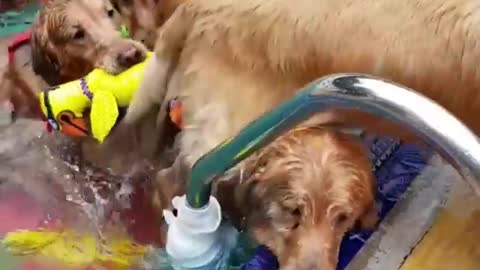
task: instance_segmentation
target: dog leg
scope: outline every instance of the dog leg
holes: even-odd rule
[[[170,75],[170,71],[175,67],[177,61],[192,25],[193,21],[192,17],[187,5],[183,5],[177,9],[172,16],[159,31],[158,39],[155,45],[155,52],[146,67],[144,78],[138,90],[135,94],[132,101],[122,122],[127,125],[131,125],[137,122],[152,109],[155,104],[160,105],[164,100],[167,91],[167,87]]]
[[[187,168],[192,168],[197,160],[231,136],[232,129],[226,116],[228,115],[228,109],[222,104],[209,104],[204,106],[200,110],[196,110],[192,115],[192,119],[191,124],[186,125],[183,130],[179,135],[180,152],[179,157],[183,159],[186,164]]]

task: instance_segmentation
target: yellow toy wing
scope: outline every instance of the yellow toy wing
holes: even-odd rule
[[[115,124],[117,120],[119,115],[119,111],[116,99],[112,92],[105,91],[97,91],[93,96],[90,114],[90,122],[92,134],[94,138],[101,142],[106,138]]]

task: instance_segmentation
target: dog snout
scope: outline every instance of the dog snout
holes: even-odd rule
[[[145,58],[145,53],[141,50],[140,49],[135,47],[136,46],[130,46],[120,52],[117,57],[117,60],[120,66],[124,68],[128,68],[143,61]]]
[[[336,238],[333,231],[327,230],[318,230],[318,228],[304,231],[299,238],[295,239],[299,246],[290,246],[288,253],[279,256],[281,269],[288,270],[335,270],[338,262],[338,250],[340,242],[337,243]],[[281,261],[282,256],[285,259]]]
[[[336,264],[325,262],[324,258],[319,257],[319,254],[313,254],[317,256],[313,256],[305,257],[301,257],[301,260],[294,262],[293,262],[288,265],[290,268],[287,267],[287,269],[304,270],[335,270],[336,268]]]

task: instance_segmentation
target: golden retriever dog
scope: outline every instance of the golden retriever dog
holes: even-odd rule
[[[340,244],[344,234],[358,224],[363,228],[372,228],[378,219],[374,199],[375,183],[371,165],[366,150],[358,138],[326,128],[307,126],[292,130],[278,139],[246,161],[243,179],[232,187],[231,181],[219,182],[216,192],[224,210],[251,233],[259,243],[267,244],[278,257],[281,269],[288,270],[292,269],[305,270],[317,269],[328,270],[336,269]],[[236,194],[233,203],[231,194]]]
[[[22,46],[15,54],[15,64],[8,66],[0,81],[0,102],[12,102],[18,118],[26,117],[38,119],[40,115],[36,94],[50,85],[60,83],[79,78],[95,68],[101,68],[111,73],[116,74],[143,60],[147,49],[140,42],[120,37],[119,30],[121,22],[118,13],[108,0],[51,0],[42,7],[32,29],[31,42],[29,46]],[[105,208],[106,216],[112,207],[106,204],[114,201],[123,201],[131,195],[125,185],[128,178],[147,179],[144,175],[136,176],[129,172],[119,176],[112,173],[107,169],[110,162],[123,165],[126,160],[112,152],[103,151],[95,141],[86,139],[77,140],[57,134],[44,134],[44,125],[20,121],[15,125],[1,131],[0,155],[2,176],[10,182],[19,183],[40,200],[51,197],[58,202],[65,203],[65,198],[88,209],[90,217],[103,215],[94,209]],[[131,162],[127,169],[134,170],[135,164]],[[140,183],[135,188],[142,187]]]
[[[85,1],[55,0],[45,3],[40,14],[35,23],[32,36],[32,53],[33,69],[44,78],[51,85],[73,80],[85,75],[94,68],[101,68],[112,74],[116,74],[145,59],[146,48],[140,43],[129,39],[122,38],[119,32],[121,21],[120,17],[109,1],[105,0]]]
[[[80,78],[95,68],[101,68],[111,73],[116,74],[145,59],[146,47],[136,40],[122,38],[119,31],[121,23],[121,17],[108,0],[81,1],[65,0],[52,0],[45,3],[34,23],[32,31],[30,46],[23,46],[16,54],[15,67],[8,66],[1,81],[0,97],[2,101],[9,100],[13,103],[18,117],[40,118],[38,102],[32,93],[45,89],[49,85],[53,85]],[[116,155],[99,148],[94,141],[86,141],[81,144],[86,157],[84,158],[100,165],[108,165],[110,158]]]
[[[239,165],[241,173],[236,172],[217,181],[213,192],[221,204],[225,215],[237,226],[250,232],[258,243],[267,245],[279,258],[281,269],[295,269],[302,270],[319,269],[332,270],[336,269],[340,244],[345,233],[355,227],[366,229],[373,229],[378,219],[374,198],[375,192],[375,182],[367,150],[361,142],[360,138],[331,129],[305,124],[290,131],[259,151]],[[171,208],[170,199],[185,193],[185,185],[175,180],[178,176],[170,174],[175,170],[163,170],[167,175],[161,175],[153,198],[157,210]],[[164,235],[167,228],[161,227]]]
[[[116,74],[145,59],[146,47],[138,41],[122,38],[119,31],[121,23],[121,18],[110,2],[106,0],[96,0],[92,1],[52,0],[45,3],[42,7],[39,15],[36,19],[32,30],[30,46],[21,46],[16,53],[14,70],[7,70],[4,79],[4,85],[0,90],[3,100],[7,99],[12,96],[20,96],[21,102],[17,102],[19,106],[32,103],[32,98],[21,97],[27,86],[31,88],[33,92],[38,92],[50,85],[55,85],[80,78],[95,68],[101,68],[111,73]],[[20,112],[31,112],[31,110],[19,108]]]
[[[366,73],[389,79],[414,89],[441,104],[476,132],[480,134],[480,123],[475,116],[480,109],[476,86],[480,81],[475,62],[480,53],[475,45],[480,34],[476,31],[477,19],[477,2],[465,0],[451,0],[444,2],[410,0],[401,2],[381,1],[344,1],[323,0],[318,2],[303,0],[293,5],[284,0],[261,1],[257,0],[239,1],[200,0],[186,1],[179,5],[159,30],[155,51],[155,57],[150,61],[144,82],[130,106],[124,121],[125,125],[136,123],[153,105],[164,104],[173,96],[179,96],[184,104],[184,123],[186,127],[182,136],[181,148],[191,164],[220,142],[235,134],[248,123],[292,96],[301,87],[321,76],[339,72],[355,72]],[[345,121],[356,121],[360,114],[350,114]],[[332,114],[322,120],[328,121],[345,116]]]

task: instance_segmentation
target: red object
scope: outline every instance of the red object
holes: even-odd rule
[[[1,0],[0,3],[0,12],[3,12],[11,10],[22,10],[25,6],[27,2],[26,0]]]
[[[9,64],[14,64],[15,51],[21,46],[26,44],[30,42],[31,29],[27,29],[27,30],[17,35],[16,36],[12,43],[8,46],[8,59]]]
[[[14,65],[15,61],[15,54],[16,50],[22,46],[30,43],[31,37],[31,29],[27,29],[27,30],[17,35],[16,36],[12,42],[8,47],[8,64],[10,65]],[[46,124],[46,129],[50,134],[53,130],[49,123],[48,122],[46,117],[42,115],[42,119]],[[47,1],[42,1],[43,4]]]
[[[151,217],[157,216],[154,208],[150,201],[151,195],[149,191],[145,190],[140,187],[136,187],[132,195],[131,208],[121,212],[121,218],[128,232],[136,242],[143,245],[147,245],[149,244],[157,246],[164,246],[164,240],[161,236],[161,221]]]
[[[169,106],[169,110],[168,114],[172,123],[179,129],[181,130],[182,128],[182,105],[178,100],[174,99],[170,101]]]
[[[25,192],[18,190],[12,190],[8,192],[2,192],[0,196],[0,221],[0,237],[9,232],[21,229],[30,230],[35,229],[42,219],[45,213],[46,209],[44,209]]]

